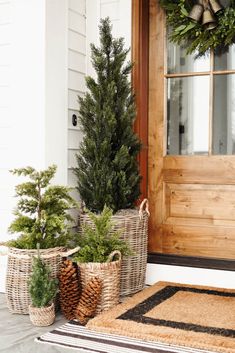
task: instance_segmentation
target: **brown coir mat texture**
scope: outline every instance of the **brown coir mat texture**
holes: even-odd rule
[[[103,332],[118,334],[137,338],[149,341],[156,341],[174,345],[203,349],[207,351],[227,353],[235,353],[235,290],[189,285],[179,284],[167,282],[159,282],[154,285],[133,296],[123,303],[89,321],[87,328]]]

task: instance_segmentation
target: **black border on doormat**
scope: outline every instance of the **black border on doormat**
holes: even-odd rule
[[[133,321],[138,323],[175,328],[180,329],[187,331],[201,332],[213,335],[219,335],[224,337],[228,337],[235,338],[235,330],[231,329],[220,328],[207,326],[197,325],[198,324],[180,322],[167,320],[157,319],[146,316],[146,314],[155,307],[173,296],[180,291],[221,296],[222,297],[235,297],[235,293],[227,292],[223,292],[215,290],[203,289],[191,287],[177,286],[166,286],[161,290],[155,293],[151,296],[145,300],[118,317],[117,319]]]

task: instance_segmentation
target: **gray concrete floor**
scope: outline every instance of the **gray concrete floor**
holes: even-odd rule
[[[66,322],[65,318],[62,318],[60,314],[57,314],[55,323],[53,325],[46,327],[37,327],[32,325],[28,315],[11,314],[8,309],[6,305],[5,295],[1,293],[0,296],[0,353],[39,353],[43,352],[48,353],[74,353],[74,350],[69,349],[65,349],[51,345],[41,344],[34,342],[34,338],[39,336],[46,332],[50,331]]]

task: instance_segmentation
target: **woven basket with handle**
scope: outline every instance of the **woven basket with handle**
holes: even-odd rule
[[[121,259],[121,255],[120,251],[116,250],[109,255],[107,262],[103,263],[78,263],[80,270],[82,286],[83,291],[89,281],[93,277],[99,277],[102,281],[102,292],[101,297],[99,303],[97,307],[96,314],[111,308],[119,303],[120,291],[120,281]],[[113,261],[115,256],[118,256],[118,260]]]
[[[25,249],[9,248],[8,257],[7,269],[6,282],[6,293],[7,305],[10,312],[14,313],[23,314],[27,314],[29,313],[28,309],[31,302],[29,294],[28,284],[29,276],[31,275],[32,269],[33,257],[37,255],[37,250],[32,249],[32,250]],[[57,248],[43,249],[40,250],[40,256],[51,269],[51,275],[53,279],[57,277],[62,259],[62,257],[66,257],[78,251],[80,247],[66,251],[65,247],[55,247]]]
[[[127,242],[132,250],[133,254],[129,256],[123,256],[121,266],[120,291],[120,296],[125,296],[133,294],[143,289],[145,284],[147,261],[148,226],[148,220],[150,213],[149,214],[148,200],[144,199],[141,204],[139,209],[127,209],[118,211],[112,218],[114,225],[113,231],[121,230],[121,238]],[[87,223],[92,224],[90,217],[85,213],[80,214],[80,225]]]

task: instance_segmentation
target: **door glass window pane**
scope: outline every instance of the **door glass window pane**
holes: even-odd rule
[[[198,72],[210,71],[210,62],[209,55],[200,58],[196,58],[196,54],[195,53],[191,55],[186,55],[186,49],[172,43],[168,40],[167,47],[168,52],[167,59],[167,72],[170,73]]]
[[[230,75],[214,75],[214,104],[213,125],[213,133],[212,150],[213,154],[218,155],[235,154],[235,73]]]
[[[195,77],[173,78],[168,79],[167,92],[167,154],[172,155],[190,155],[199,154],[201,155],[208,154],[209,119],[209,76],[199,76]]]
[[[235,45],[231,45],[233,46],[230,46],[228,52],[225,53],[221,55],[215,55],[215,70],[231,70],[235,69]]]

